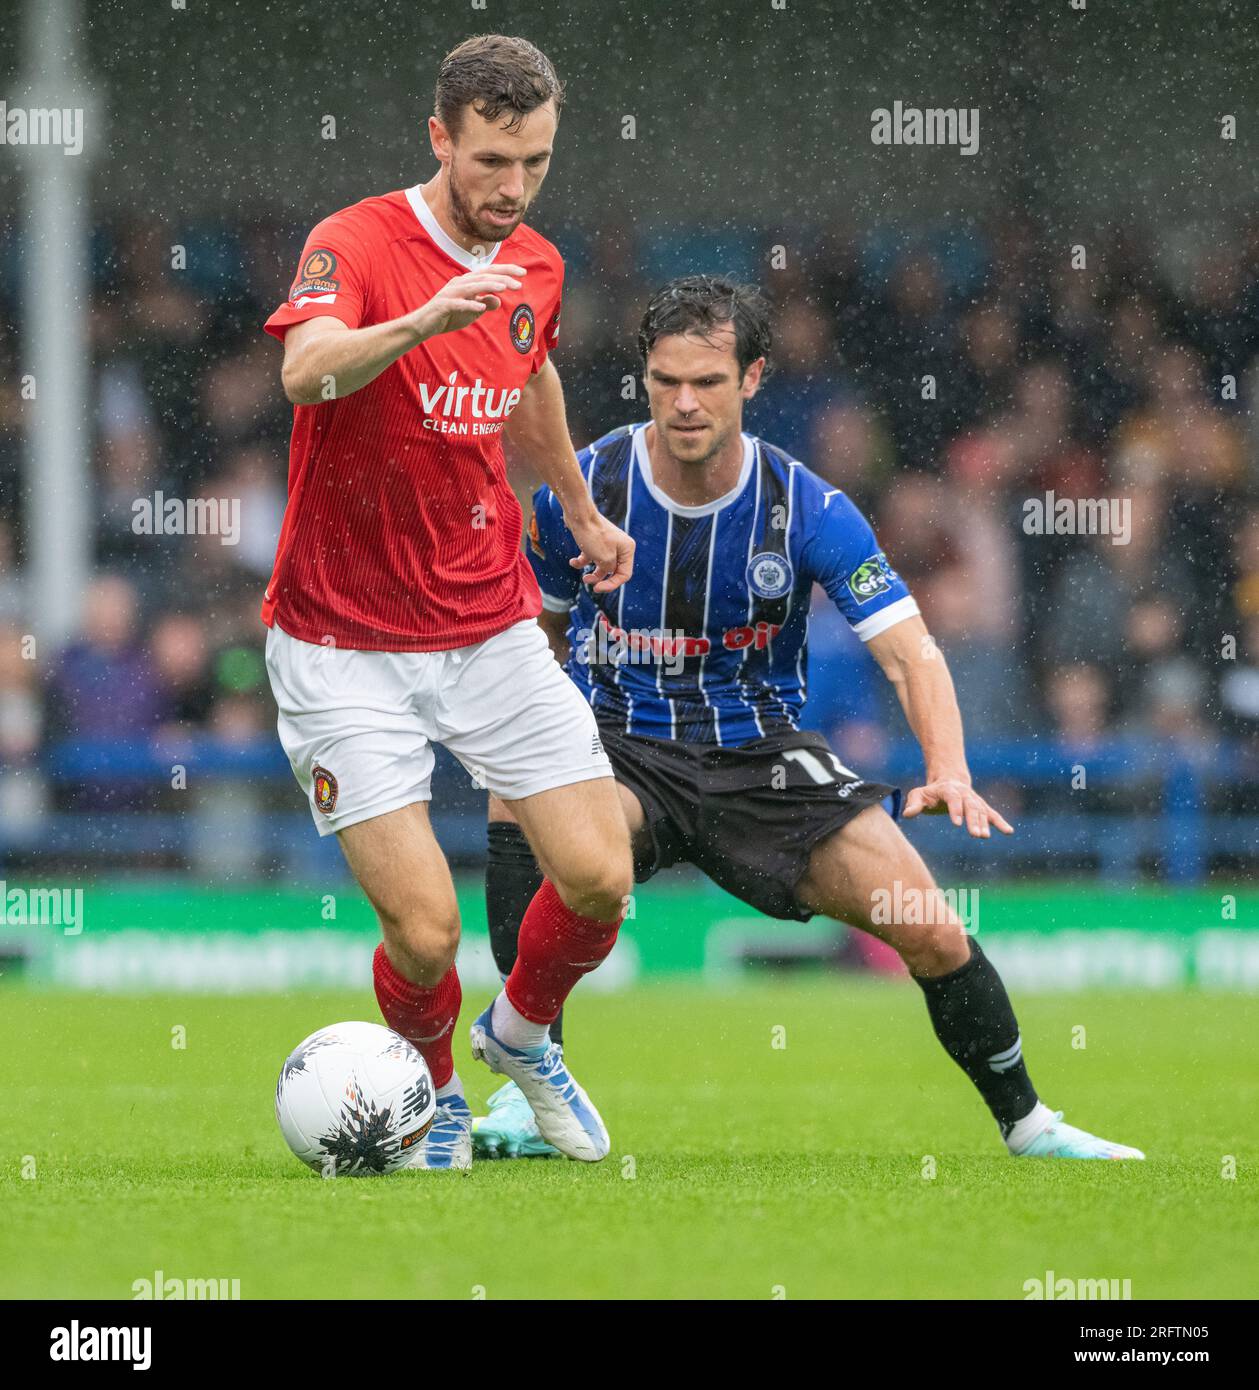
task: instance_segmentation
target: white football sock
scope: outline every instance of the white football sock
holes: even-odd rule
[[[448,1082],[439,1088],[435,1093],[438,1104],[453,1096],[464,1097],[464,1088],[456,1070]]]
[[[502,990],[494,1001],[491,1017],[493,1034],[509,1047],[520,1049],[533,1048],[547,1044],[549,1036],[549,1023],[536,1023],[526,1018],[517,1011]]]
[[[1005,1139],[1008,1150],[1013,1154],[1017,1154],[1054,1121],[1055,1113],[1042,1102],[1038,1102],[1034,1108],[1014,1125]]]

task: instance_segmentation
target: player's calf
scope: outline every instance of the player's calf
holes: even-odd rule
[[[460,924],[457,897],[447,864],[433,834],[425,805],[419,803],[355,824],[339,832],[338,840],[349,865],[376,912],[391,962],[403,977],[425,987],[436,987],[453,964],[459,940]]]
[[[422,805],[415,804],[346,828],[338,837],[346,859],[377,913],[384,940],[375,953],[373,968],[375,991],[385,1022],[422,1052],[432,1075],[440,1103],[462,1093],[451,1054],[451,1040],[461,1001],[461,989],[454,962],[459,936],[459,917],[453,884]]]
[[[447,1092],[463,1095],[454,1067],[451,1042],[461,1003],[461,988],[454,962],[459,938],[459,918],[453,909],[435,918],[420,915],[394,916],[376,908],[385,940],[377,947],[373,968],[375,990],[382,1015],[390,1027],[413,1043],[427,1061],[441,1100]]]
[[[392,963],[383,943],[377,947],[373,962],[374,987],[381,1012],[390,1028],[409,1040],[420,1052],[428,1065],[440,1101],[448,1087],[462,1094],[454,1068],[451,1041],[462,998],[461,984],[453,963],[434,986],[425,986],[409,979]]]
[[[596,968],[613,949],[632,885],[632,860],[624,814],[612,778],[601,778],[555,789],[513,803],[512,810],[526,834],[546,877],[530,902],[520,926],[516,959],[504,988],[493,1008],[498,1037],[509,1046],[530,1048],[541,1045],[565,999],[582,975]]]
[[[600,964],[612,950],[620,924],[621,908],[611,922],[579,915],[565,904],[551,881],[545,879],[527,910],[520,929],[517,959],[501,993],[474,1023],[471,1032],[473,1055],[515,1082],[533,1110],[541,1137],[570,1158],[596,1162],[608,1154],[610,1138],[597,1109],[566,1067],[560,1047],[548,1038],[549,1028],[577,980]]]
[[[530,902],[520,927],[516,960],[500,994],[472,1026],[473,1055],[516,1082],[533,1109],[543,1138],[568,1156],[594,1162],[608,1153],[608,1133],[588,1096],[563,1065],[562,1051],[548,1039],[548,1030],[578,979],[601,964],[614,946],[633,881],[627,824],[612,777],[600,777],[548,790],[512,803],[510,809],[522,826],[546,876]]]
[[[1040,1100],[1024,1062],[1019,1025],[1002,979],[975,939],[967,934],[936,886],[926,866],[895,823],[879,808],[868,808],[816,848],[800,887],[800,901],[807,907],[868,930],[897,949],[923,993],[935,1033],[943,1048],[974,1084],[998,1124],[1010,1153],[1029,1156],[1088,1158],[1141,1157],[1139,1151],[1115,1145],[1068,1126]],[[914,905],[912,912],[885,911],[897,902]]]
[[[517,960],[519,931],[524,917],[543,880],[535,855],[519,825],[510,820],[493,819],[488,826],[485,892],[487,920],[491,949],[501,979],[506,982]],[[549,1026],[549,1039],[563,1046],[563,1008]]]
[[[1005,1136],[1040,1103],[1023,1061],[1018,1024],[1000,976],[941,896],[925,864],[892,819],[880,808],[871,807],[858,815],[816,848],[801,886],[804,905],[870,931],[899,952],[924,994],[932,1024],[942,1046],[976,1086]],[[912,911],[896,910],[897,903],[914,906]]]
[[[495,1012],[501,1038],[514,1045],[533,1046],[543,1042],[550,1025],[578,980],[602,963],[615,945],[623,911],[619,902],[612,920],[583,916],[569,908],[550,881],[545,879],[526,913],[519,931],[517,960],[506,982]]]

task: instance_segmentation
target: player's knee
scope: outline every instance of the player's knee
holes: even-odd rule
[[[628,852],[623,855],[613,853],[600,855],[568,871],[560,878],[554,879],[556,890],[566,907],[578,915],[601,921],[619,920],[622,916],[632,887],[632,865]]]
[[[907,940],[901,943],[898,951],[911,974],[926,977],[936,977],[950,973],[965,964],[970,957],[969,939],[963,927],[957,921],[920,925]]]
[[[401,954],[409,969],[402,972],[417,983],[428,986],[438,983],[454,963],[460,936],[460,921],[457,906],[454,902],[436,909],[431,906],[404,908],[388,911],[377,908],[382,930],[392,947]]]

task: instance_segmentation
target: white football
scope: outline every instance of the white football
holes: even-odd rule
[[[434,1119],[436,1101],[431,1076],[423,1057],[407,1039],[383,1026],[365,1022],[346,1022],[324,1027],[301,1042],[284,1062],[276,1089],[276,1117],[287,1144],[299,1159],[325,1176],[385,1174],[407,1166]]]

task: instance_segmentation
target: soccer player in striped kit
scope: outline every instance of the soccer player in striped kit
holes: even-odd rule
[[[454,961],[460,928],[454,888],[427,814],[434,742],[446,745],[477,781],[510,806],[546,873],[522,913],[517,967],[474,1028],[474,1054],[522,1088],[548,1141],[573,1158],[597,1161],[609,1150],[604,1123],[548,1038],[548,1027],[575,981],[611,951],[632,880],[627,828],[590,707],[554,661],[537,620],[541,596],[520,546],[523,516],[505,475],[503,433],[555,491],[576,544],[573,573],[592,590],[612,594],[631,574],[633,542],[591,502],[568,434],[561,385],[549,355],[557,340],[564,266],[555,247],[522,223],[548,169],[564,92],[548,59],[524,39],[493,35],[467,40],[442,61],[428,134],[440,169],[427,183],[361,201],[319,222],[308,238],[290,294],[265,327],[284,344],[282,383],[295,407],[286,513],[262,612],[281,740],[321,835],[334,834],[382,924],[373,975],[383,1018],[424,1054],[437,1089],[438,1114],[413,1166],[462,1169],[471,1163],[470,1114],[450,1049],[461,997]]]
[[[813,585],[822,585],[890,679],[924,755],[926,779],[905,797],[901,814],[944,813],[978,839],[1013,829],[971,786],[959,713],[949,673],[908,589],[889,563],[867,521],[844,494],[772,445],[742,433],[742,407],[757,391],[771,348],[767,306],[757,292],[714,277],[695,275],[658,290],[646,308],[638,339],[652,419],[609,432],[579,455],[595,504],[636,539],[638,568],[634,582],[615,592],[583,591],[569,564],[580,548],[551,489],[537,492],[527,548],[546,606],[542,621],[561,660],[595,712],[625,808],[639,881],[678,861],[690,862],[739,899],[775,918],[802,920],[819,912],[875,934],[896,949],[922,990],[938,1040],[980,1091],[1012,1155],[1095,1159],[1142,1158],[1143,1154],[1063,1123],[1039,1098],[1027,1073],[1014,1011],[998,973],[937,889],[928,869],[882,803],[901,795],[844,767],[823,737],[797,727],[806,692],[808,617]],[[538,871],[509,807],[492,799],[487,900],[491,938],[500,971],[513,970],[520,905],[535,891]],[[486,1155],[523,1156],[552,1152],[519,1091],[508,1082],[474,1126],[475,1144]]]

